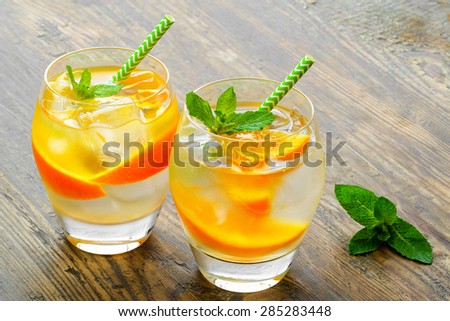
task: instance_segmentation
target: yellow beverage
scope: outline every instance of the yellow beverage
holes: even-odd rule
[[[198,159],[198,166],[189,160],[188,150],[176,143],[175,148],[179,149],[180,161],[185,162],[185,167],[175,165],[171,166],[171,191],[181,219],[193,246],[201,248],[204,252],[221,259],[239,262],[252,262],[269,260],[294,250],[300,242],[310,222],[322,192],[324,172],[323,165],[316,167],[305,166],[299,159],[310,141],[311,130],[307,128],[299,134],[277,129],[238,134],[226,137],[215,137],[224,149],[221,165],[212,167],[205,164],[202,159]],[[310,158],[323,161],[323,151],[310,151]],[[273,146],[264,151],[264,137],[270,137]],[[286,111],[278,107],[279,118],[286,116]],[[199,135],[199,148],[203,149],[207,141],[202,141]],[[188,140],[181,129],[179,140]],[[293,143],[285,147],[281,156],[280,146],[287,143]],[[254,143],[244,152],[245,144],[250,142]],[[308,185],[302,186],[305,182],[309,183],[317,181],[315,186]],[[241,110],[249,110],[248,103],[244,108],[241,103]],[[235,142],[240,142],[232,148],[227,148]],[[219,159],[215,157],[214,162],[219,165]],[[303,120],[299,118],[295,120],[300,124]],[[185,118],[179,126],[185,125]],[[193,134],[188,129],[186,134]]]
[[[293,89],[273,111],[276,118],[270,126],[261,131],[237,133],[231,136],[213,134],[185,108],[179,126],[170,165],[170,185],[174,201],[200,271],[208,280],[222,288],[238,292],[253,292],[272,286],[281,280],[288,269],[314,215],[323,190],[325,171],[323,149],[320,145],[319,133],[312,106],[307,97]],[[277,84],[268,80],[240,78],[217,81],[199,89],[195,92],[212,105],[224,90],[233,86],[237,96],[237,113],[256,110]]]
[[[168,75],[162,63],[155,60],[148,64],[161,63],[159,70],[152,70],[143,64],[121,83],[125,85],[119,93],[108,97],[78,100],[72,88],[66,71],[54,72],[51,76],[47,70],[47,80],[41,91],[36,107],[32,128],[32,144],[36,162],[51,202],[63,225],[70,241],[80,248],[97,253],[116,253],[114,247],[121,247],[125,250],[138,246],[146,239],[155,222],[168,190],[168,163],[171,143],[179,118],[179,114],[175,96],[168,83]],[[99,59],[98,55],[103,54],[107,57],[119,55],[122,61],[131,53],[127,50],[93,49],[86,54],[95,54],[87,64],[92,77],[92,84],[108,82],[121,65],[111,64],[110,58]],[[73,68],[75,78],[79,78],[85,67]],[[125,246],[131,240],[134,244]],[[91,244],[98,244],[93,250]]]

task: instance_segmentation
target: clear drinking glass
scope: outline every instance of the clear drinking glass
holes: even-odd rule
[[[253,292],[268,288],[279,282],[287,272],[295,256],[296,251],[315,213],[323,190],[325,173],[323,148],[320,144],[319,132],[311,101],[298,90],[292,89],[273,111],[277,117],[268,129],[256,132],[235,134],[231,136],[212,134],[198,119],[191,117],[185,106],[176,137],[169,167],[171,192],[199,269],[205,278],[220,288],[237,292]],[[194,92],[210,103],[213,109],[219,95],[233,85],[238,100],[237,111],[256,110],[279,83],[270,80],[251,78],[237,78],[217,81],[199,88]]]
[[[175,96],[169,81],[169,72],[162,62],[154,57],[147,55],[130,77],[120,83],[126,85],[119,93],[109,97],[82,99],[78,98],[72,89],[65,65],[71,65],[76,81],[80,79],[83,70],[87,68],[92,73],[92,85],[109,81],[131,55],[134,50],[122,48],[100,47],[85,49],[69,53],[53,61],[47,68],[37,102],[32,127],[32,146],[37,166],[51,202],[69,241],[77,247],[88,252],[100,254],[115,254],[129,251],[141,245],[148,237],[155,223],[169,187],[167,166],[169,160],[170,146],[179,118],[179,113]]]

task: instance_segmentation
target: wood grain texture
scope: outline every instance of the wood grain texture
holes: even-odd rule
[[[450,224],[449,208],[450,164],[449,120],[450,116],[450,79],[449,4],[445,1],[361,1],[351,0],[329,1],[312,0],[262,1],[95,1],[1,1],[0,24],[1,87],[0,116],[0,300],[450,300],[449,250]],[[177,21],[151,53],[163,60],[171,72],[171,80],[182,105],[186,93],[208,82],[226,77],[255,76],[281,80],[307,51],[318,61],[297,86],[314,101],[322,133],[331,132],[334,139],[326,144],[330,150],[341,141],[347,142],[339,153],[347,165],[342,167],[335,158],[327,168],[327,184],[316,216],[287,277],[275,287],[263,292],[251,294],[235,294],[215,288],[199,274],[169,194],[155,231],[145,244],[131,253],[113,256],[90,255],[75,249],[65,240],[44,190],[32,157],[30,142],[31,121],[35,102],[46,66],[59,55],[79,48],[107,45],[135,48],[166,12],[172,14]],[[389,198],[397,205],[400,215],[415,225],[427,236],[434,249],[433,265],[424,265],[404,259],[386,247],[368,255],[350,256],[347,251],[348,240],[360,228],[340,207],[332,193],[336,183],[361,185]]]

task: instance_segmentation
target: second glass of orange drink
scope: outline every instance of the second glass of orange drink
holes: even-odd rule
[[[167,164],[168,166],[170,148],[179,118],[177,102],[169,80],[169,72],[163,63],[154,57],[147,55],[126,79],[116,82],[117,88],[100,85],[110,83],[113,76],[135,51],[129,49],[106,47],[84,49],[69,53],[53,61],[47,69],[36,107],[32,127],[32,146],[37,166],[52,204],[69,241],[77,247],[88,252],[100,254],[115,254],[130,251],[143,243],[154,226],[169,187]]]
[[[290,90],[279,105],[272,110],[271,116],[257,109],[278,84],[274,81],[255,78],[238,78],[216,81],[193,91],[199,98],[188,98],[179,126],[170,165],[170,185],[174,201],[200,271],[210,282],[223,289],[238,292],[253,292],[268,288],[279,282],[287,272],[294,258],[297,249],[313,217],[323,190],[325,170],[318,128],[312,103],[306,96],[296,89]],[[273,122],[260,126],[267,117]],[[189,109],[190,102],[197,106],[198,110]],[[246,122],[252,118],[252,125]],[[231,93],[232,86],[235,98]]]

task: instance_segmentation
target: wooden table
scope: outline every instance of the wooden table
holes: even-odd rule
[[[5,300],[450,300],[449,247],[450,228],[449,217],[450,150],[449,145],[449,7],[445,1],[328,1],[316,0],[258,1],[135,1],[2,1],[0,16],[1,95],[0,246],[0,299]],[[30,129],[34,106],[45,68],[54,59],[64,53],[80,48],[105,45],[136,47],[166,12],[172,14],[177,21],[152,52],[168,65],[181,107],[186,93],[208,82],[226,77],[253,76],[282,80],[305,53],[311,53],[318,61],[297,86],[314,101],[322,134],[331,133],[333,140],[328,142],[329,154],[341,141],[346,143],[338,152],[345,165],[334,158],[327,168],[326,187],[315,218],[287,277],[275,287],[259,293],[237,294],[217,289],[206,281],[199,273],[183,233],[172,199],[168,197],[153,234],[143,246],[127,254],[112,256],[90,255],[74,248],[64,238],[35,166],[30,145]],[[346,247],[351,237],[360,227],[340,207],[332,191],[336,183],[361,185],[389,198],[397,204],[399,214],[419,228],[432,244],[435,252],[432,266],[406,260],[386,247],[368,255],[350,256]]]

